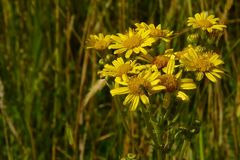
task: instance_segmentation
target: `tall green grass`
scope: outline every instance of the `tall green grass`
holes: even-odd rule
[[[52,1],[22,0],[11,1],[7,0],[0,0],[0,76],[4,89],[0,91],[5,96],[0,101],[0,159],[17,160],[29,159],[33,160],[60,159],[118,159],[130,152],[141,153],[143,157],[147,155],[147,151],[152,150],[148,147],[148,142],[145,136],[144,123],[138,113],[128,116],[121,112],[122,108],[117,108],[117,100],[113,100],[103,82],[98,80],[96,73],[98,68],[97,64],[98,60],[94,52],[85,49],[85,41],[91,33],[115,33],[123,31],[136,22],[144,21],[150,23],[161,24],[177,31],[176,35],[184,31],[179,29],[186,26],[186,18],[199,11],[210,11],[219,17],[228,26],[227,30],[221,38],[218,45],[225,62],[226,76],[217,85],[199,89],[193,103],[183,109],[186,116],[190,112],[196,113],[194,118],[201,120],[201,129],[198,135],[189,141],[182,156],[186,159],[199,159],[203,160],[220,159],[239,159],[240,155],[240,104],[240,58],[239,54],[240,48],[240,3],[236,0],[214,1],[199,0],[195,1],[191,0],[184,1],[180,0],[160,0],[144,1],[124,0],[117,1],[109,0],[104,1],[96,0],[56,0]],[[184,46],[183,41],[173,41],[174,48],[180,49]],[[170,156],[166,159],[173,159],[178,157]]]

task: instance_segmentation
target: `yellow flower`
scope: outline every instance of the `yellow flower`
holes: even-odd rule
[[[215,18],[215,16],[213,15],[208,16],[207,13],[208,12],[201,12],[203,13],[199,13],[195,14],[195,18],[191,17],[189,17],[187,22],[188,24],[186,25],[191,26],[194,28],[201,28],[202,30],[206,30],[210,33],[214,30],[218,30],[222,31],[224,27],[225,29],[226,27],[226,25],[223,25],[218,23],[219,19],[220,18]]]
[[[167,42],[171,41],[169,39],[171,35],[172,37],[173,31],[171,31],[167,29],[163,29],[161,28],[161,24],[160,24],[156,26],[153,24],[147,25],[147,24],[143,22],[141,23],[136,23],[135,26],[137,27],[136,30],[149,30],[150,32],[150,36],[155,37],[153,38],[159,39],[157,38],[161,39],[166,42]]]
[[[224,72],[223,70],[219,68],[219,64],[220,65],[224,63],[220,58],[220,57],[217,53],[213,52],[209,52],[197,53],[194,49],[190,49],[192,50],[182,57],[180,62],[181,62],[187,71],[192,71],[196,72],[196,80],[200,81],[204,76],[205,75],[210,81],[215,82],[217,81],[217,78],[221,78],[221,74],[225,73]]]
[[[133,69],[136,65],[136,61],[130,61],[124,62],[124,61],[121,57],[119,58],[118,58],[112,62],[113,65],[106,64],[103,69],[103,70],[98,72],[102,78],[103,77],[109,76],[112,77],[120,77],[124,74],[126,74],[132,71]]]
[[[136,53],[137,54],[142,53],[146,55],[147,54],[147,50],[144,47],[151,46],[154,41],[155,43],[155,39],[150,37],[149,36],[149,31],[143,31],[143,30],[136,32],[134,30],[130,29],[129,30],[127,34],[123,34],[119,33],[116,35],[118,36],[114,35],[111,37],[114,42],[114,44],[109,45],[109,49],[115,49],[114,54],[121,54],[126,52],[125,57],[128,58],[130,57],[132,53]]]
[[[159,81],[158,77],[160,73],[157,71],[151,71],[149,70],[147,71],[142,72],[136,76],[128,77],[130,76],[124,75],[123,74],[122,78],[116,78],[117,83],[118,83],[123,86],[121,87],[115,88],[110,91],[111,95],[113,96],[118,95],[122,95],[127,94],[123,103],[124,105],[128,105],[130,106],[130,110],[132,111],[136,110],[136,109],[139,104],[140,99],[142,103],[146,105],[150,104],[149,100],[149,96],[154,93],[162,90],[166,88],[162,85],[158,85]]]
[[[103,50],[107,49],[111,42],[111,36],[109,35],[104,36],[101,32],[98,36],[96,35],[90,35],[90,36],[87,42],[87,48],[92,48],[98,50]]]
[[[159,77],[160,81],[159,83],[164,86],[166,87],[166,92],[173,93],[173,91],[176,95],[176,97],[177,97],[184,101],[188,101],[189,99],[188,95],[183,92],[182,90],[191,90],[196,88],[196,85],[192,79],[188,78],[181,78],[182,72],[183,71],[179,71],[176,75],[172,74],[174,73],[175,65],[175,57],[176,56],[172,55],[169,60],[166,69],[166,74],[162,75]]]

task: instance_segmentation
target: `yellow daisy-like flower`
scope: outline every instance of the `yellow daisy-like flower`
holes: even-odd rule
[[[146,51],[145,47],[150,46],[155,42],[155,39],[151,37],[149,37],[149,31],[144,31],[142,30],[137,32],[130,28],[127,34],[123,34],[119,33],[116,35],[118,36],[114,35],[111,37],[114,42],[114,44],[109,45],[109,49],[115,49],[114,54],[119,54],[126,53],[124,57],[129,58],[133,52],[137,54],[142,53],[146,55],[147,53],[147,49]]]
[[[190,49],[192,50],[182,57],[181,62],[187,71],[192,71],[196,72],[196,80],[200,81],[204,76],[205,75],[210,81],[215,82],[217,81],[217,78],[221,78],[221,74],[225,73],[224,72],[223,70],[219,68],[219,64],[220,65],[224,63],[220,58],[220,57],[217,53],[213,52],[209,52],[197,53],[194,49]]]
[[[103,50],[107,49],[111,42],[111,36],[109,35],[104,36],[101,32],[98,36],[96,35],[90,35],[89,39],[87,41],[87,48],[92,48],[98,50]]]
[[[226,29],[226,25],[219,24],[219,18],[215,18],[215,16],[213,15],[208,16],[206,11],[201,13],[196,13],[194,17],[189,17],[187,22],[188,24],[186,25],[191,26],[194,28],[201,28],[202,30],[206,30],[210,33],[214,30],[218,30],[222,31],[225,27]]]
[[[115,88],[110,91],[111,95],[113,96],[118,95],[122,95],[127,94],[123,103],[124,105],[128,105],[130,106],[130,110],[132,111],[136,110],[136,109],[139,104],[140,99],[142,103],[146,105],[150,104],[149,100],[149,96],[154,93],[158,91],[164,90],[166,87],[163,86],[158,84],[160,80],[159,81],[158,77],[160,73],[157,71],[144,71],[146,72],[142,72],[136,76],[128,77],[127,75],[123,75],[122,78],[116,78],[117,83],[118,83],[123,86],[121,87]]]
[[[112,62],[113,65],[106,64],[103,69],[103,70],[98,72],[102,78],[103,77],[109,76],[112,77],[120,77],[124,74],[128,74],[127,73],[131,72],[136,65],[136,61],[130,61],[124,62],[123,58],[119,57],[121,58],[118,58]]]
[[[174,32],[167,29],[162,29],[161,24],[160,24],[156,26],[153,24],[147,25],[147,24],[143,22],[141,23],[136,23],[135,26],[137,27],[136,30],[149,30],[150,32],[150,36],[154,37],[154,38],[158,39],[158,38],[166,42],[169,42],[170,41],[169,37],[170,39],[170,35],[171,37],[173,33]]]
[[[166,74],[162,75],[159,77],[160,81],[159,83],[164,86],[166,87],[166,92],[171,93],[175,93],[177,97],[184,101],[188,101],[189,99],[188,95],[182,91],[185,90],[189,90],[196,89],[196,85],[192,79],[188,78],[181,78],[182,72],[183,71],[178,72],[175,76],[174,74],[175,64],[175,57],[176,56],[172,55],[169,60],[166,69]]]

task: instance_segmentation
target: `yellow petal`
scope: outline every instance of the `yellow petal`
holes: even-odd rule
[[[140,96],[141,100],[143,103],[144,104],[146,105],[149,104],[149,98],[145,95],[144,94]]]
[[[127,105],[129,103],[133,100],[134,95],[130,94],[128,94],[125,99],[123,103],[123,105]]]
[[[111,62],[113,63],[112,64],[117,68],[122,64],[118,64],[120,63],[116,60],[115,60]]]
[[[196,52],[193,48],[190,48],[188,53],[188,57],[189,56],[191,61],[194,60],[198,59],[198,56]]]
[[[205,73],[206,77],[211,81],[215,83],[217,80],[214,76],[213,74],[212,76],[212,74],[208,72],[209,73]]]
[[[134,31],[130,28],[129,29],[129,37],[132,37],[134,35]]]
[[[178,79],[179,79],[182,75],[183,70],[182,69],[174,76]]]
[[[194,82],[193,79],[187,78],[182,78],[181,81],[181,83],[189,83]]]
[[[160,39],[166,42],[170,42],[170,40],[166,38],[162,37],[160,37]]]
[[[199,13],[196,13],[195,16],[196,19],[199,20],[201,19],[201,17]]]
[[[224,63],[221,59],[218,59],[213,62],[212,63],[216,66]]]
[[[128,36],[120,33],[116,34],[123,40],[121,41],[125,41],[128,37]]]
[[[162,71],[165,73],[167,73],[167,67],[163,67],[165,68],[162,68]]]
[[[119,95],[121,95],[129,93],[129,88],[127,87],[120,87],[118,88],[112,89],[110,92],[112,96]]]
[[[104,64],[104,69],[115,71],[116,71],[116,68],[114,66],[107,64],[105,66]]]
[[[212,32],[212,28],[207,28],[207,30],[210,34]]]
[[[118,49],[124,47],[120,44],[112,44],[111,46],[110,44],[108,48],[111,49]]]
[[[143,53],[145,55],[147,55],[147,52],[144,48],[140,47],[139,48],[142,54]]]
[[[160,81],[161,80],[157,79],[153,81],[151,81],[151,85],[153,86],[157,85]]]
[[[141,50],[137,47],[132,50],[136,53],[139,53],[140,51]]]
[[[134,96],[132,102],[130,106],[130,111],[135,111],[139,103],[139,96]]]
[[[125,57],[128,58],[131,56],[131,55],[133,51],[134,50],[130,49],[126,52]]]
[[[156,86],[152,87],[152,89],[150,90],[154,91],[158,91],[166,89],[166,87],[161,85]]]
[[[156,79],[159,75],[159,72],[156,72],[152,73],[149,77],[148,75],[147,80],[152,81]]]
[[[118,43],[122,43],[122,39],[118,36],[112,35],[111,38]]]
[[[167,74],[171,74],[172,75],[174,71],[175,63],[175,62],[173,54],[170,58],[170,60],[169,60],[167,65],[166,72]]]
[[[220,73],[224,73],[225,72],[219,69],[213,69],[212,72]]]
[[[189,99],[189,98],[184,92],[180,91],[178,91],[177,96],[179,98],[184,101],[188,101]]]
[[[127,86],[129,84],[127,82],[123,81],[122,81],[121,77],[116,77],[115,80],[116,83]]]
[[[150,31],[149,30],[144,32],[141,34],[141,37],[144,39],[149,35]]]
[[[123,53],[128,49],[126,48],[121,48],[116,50],[115,49],[114,54],[119,54]]]
[[[158,24],[156,28],[160,30],[161,30],[161,24],[159,24],[159,26]]]
[[[124,64],[124,62],[122,58],[122,57],[118,58],[117,57],[117,61],[118,61],[120,65]]]
[[[204,75],[204,73],[202,72],[198,72],[196,75],[196,80],[198,81],[202,80],[202,79]]]
[[[194,83],[184,83],[180,85],[180,88],[186,90],[196,89],[196,84]]]
[[[147,38],[147,40],[143,41],[145,42],[141,44],[142,47],[149,46],[151,46],[153,42],[154,43],[156,41],[155,38],[154,38],[150,37],[152,38]]]
[[[124,82],[128,82],[129,80],[128,76],[125,74],[124,75],[123,73],[122,78]]]
[[[217,54],[215,54],[208,60],[213,63],[213,62],[219,58],[219,55]]]
[[[211,74],[220,79],[221,79],[221,75],[215,72],[211,72]]]

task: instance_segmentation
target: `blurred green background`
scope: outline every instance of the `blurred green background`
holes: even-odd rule
[[[208,11],[221,19],[228,27],[221,39],[218,50],[222,53],[225,64],[226,76],[215,85],[202,89],[194,100],[186,109],[185,114],[194,113],[195,118],[201,120],[201,131],[196,137],[192,139],[185,158],[198,160],[229,159],[240,160],[240,77],[239,73],[240,55],[240,2],[236,0],[143,0],[41,0],[0,0],[0,7],[0,86],[0,160],[46,160],[87,159],[102,160],[106,159],[115,160],[130,152],[135,152],[132,146],[137,144],[140,150],[145,151],[150,148],[142,132],[143,124],[140,115],[128,120],[131,131],[138,135],[133,137],[128,134],[123,126],[121,112],[114,106],[109,90],[97,76],[98,64],[99,59],[94,51],[87,50],[85,43],[90,34],[98,33],[111,34],[124,31],[137,22],[160,24],[169,28],[177,33],[186,28],[186,21],[188,17],[202,11]],[[182,49],[185,44],[183,40],[174,40],[171,45],[177,50]],[[169,158],[167,159],[177,159],[176,155]],[[136,144],[132,144],[133,138]]]

